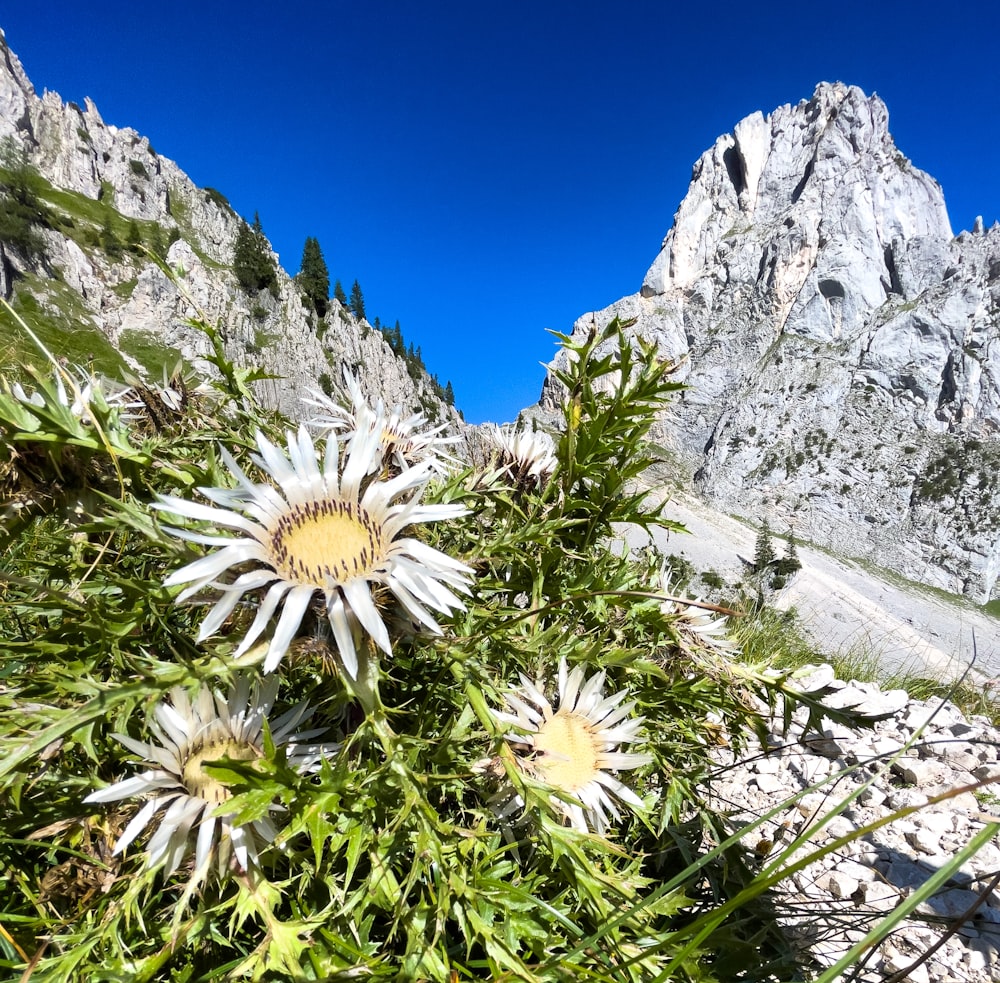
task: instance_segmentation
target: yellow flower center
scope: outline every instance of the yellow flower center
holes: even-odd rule
[[[382,435],[382,441],[385,446],[401,445],[407,442],[407,437],[399,429],[389,426],[383,428]]]
[[[184,763],[181,777],[184,785],[190,795],[209,802],[218,803],[225,801],[231,797],[230,789],[202,767],[204,762],[215,762],[225,758],[236,760],[251,760],[259,756],[259,750],[252,745],[231,740],[206,745],[190,754]]]
[[[311,585],[324,590],[334,583],[342,583],[369,574],[384,555],[381,527],[375,523],[363,509],[351,503],[333,499],[325,499],[296,506],[282,516],[271,538],[272,560],[278,573],[287,581]]]
[[[543,779],[552,786],[568,792],[575,792],[593,780],[598,771],[599,743],[588,719],[580,714],[560,711],[542,724],[535,736],[534,745],[536,752],[535,763]]]

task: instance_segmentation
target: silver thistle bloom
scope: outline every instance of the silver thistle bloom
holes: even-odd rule
[[[174,687],[166,699],[157,704],[146,726],[155,740],[148,744],[117,733],[113,737],[152,767],[87,796],[85,803],[105,803],[138,796],[150,796],[124,830],[113,850],[117,856],[161,813],[158,827],[147,845],[147,867],[151,869],[163,863],[166,876],[174,872],[189,852],[195,836],[193,881],[204,879],[214,853],[220,875],[226,873],[233,858],[241,872],[259,864],[259,854],[274,842],[279,832],[267,814],[245,825],[234,825],[228,815],[217,815],[217,807],[231,798],[231,789],[202,766],[224,758],[246,761],[264,756],[263,727],[277,694],[276,676],[252,688],[244,677],[232,686],[226,699],[203,684],[192,700],[182,687]],[[275,747],[283,747],[288,764],[302,774],[315,769],[323,757],[338,752],[338,743],[314,743],[326,728],[294,733],[294,729],[310,717],[312,710],[303,702],[268,723]]]
[[[668,600],[661,605],[661,612],[668,617],[683,642],[691,643],[721,655],[734,656],[739,654],[739,645],[729,636],[729,620],[725,615],[693,603],[686,603],[680,600]],[[671,585],[672,571],[669,564],[664,564],[660,571],[660,590],[669,596],[673,593]]]
[[[238,658],[259,638],[282,603],[282,609],[265,657],[264,672],[276,669],[315,597],[321,597],[343,665],[352,680],[359,674],[356,635],[362,628],[384,653],[392,655],[389,635],[372,593],[372,586],[385,586],[411,618],[437,634],[441,631],[430,610],[447,613],[465,606],[452,590],[467,592],[471,568],[402,532],[413,525],[463,516],[467,509],[450,504],[422,505],[419,501],[433,466],[426,461],[384,481],[371,477],[381,457],[381,419],[368,411],[340,458],[336,436],[328,437],[322,462],[305,427],[287,435],[288,457],[258,431],[255,462],[276,485],[252,482],[226,450],[221,456],[238,483],[236,488],[201,488],[201,493],[220,508],[163,496],[154,506],[170,513],[236,530],[241,536],[206,535],[172,528],[174,535],[218,548],[167,577],[165,586],[188,584],[178,597],[178,603],[210,585],[222,593],[200,627],[199,642],[218,631],[246,592],[267,588],[251,627],[234,654]],[[219,579],[224,573],[249,561],[256,565],[228,583]]]
[[[36,375],[40,387],[29,394],[17,380],[10,387],[11,396],[24,406],[37,410],[46,409],[50,412],[58,407],[68,411],[70,416],[84,424],[92,424],[94,419],[94,408],[102,406],[119,410],[121,419],[129,418],[130,414],[124,411],[134,409],[136,405],[129,388],[100,378],[78,366],[67,368],[58,366],[54,369],[51,382]]]
[[[492,712],[498,722],[516,728],[504,736],[511,748],[522,753],[516,760],[521,771],[557,793],[551,800],[553,807],[571,827],[583,833],[591,830],[603,836],[609,826],[608,815],[621,819],[616,800],[638,810],[642,806],[640,798],[621,782],[611,772],[634,769],[653,760],[649,754],[619,751],[620,746],[637,741],[644,717],[627,718],[636,705],[634,701],[623,702],[628,692],[623,690],[604,698],[605,671],[600,671],[586,680],[582,664],[569,671],[565,659],[561,659],[558,668],[558,697],[555,708],[545,695],[541,684],[521,675],[519,687],[505,696],[507,710]],[[505,789],[494,799],[499,817],[504,821],[524,808],[523,800],[511,789]]]
[[[554,472],[558,462],[555,453],[555,445],[551,436],[543,431],[533,431],[521,428],[506,428],[493,424],[487,424],[483,432],[494,451],[495,465],[514,486],[539,488],[545,485]]]
[[[373,411],[382,421],[381,439],[384,451],[398,469],[404,469],[425,461],[429,462],[432,470],[445,474],[458,462],[446,453],[442,449],[461,440],[459,435],[443,436],[447,422],[429,429],[427,416],[419,412],[406,417],[399,406],[388,412],[380,399]],[[305,403],[320,410],[319,414],[306,421],[310,426],[332,430],[346,440],[350,440],[358,430],[364,428],[367,415],[372,412],[357,380],[345,366],[343,373],[351,408],[344,407],[323,393],[313,390]]]

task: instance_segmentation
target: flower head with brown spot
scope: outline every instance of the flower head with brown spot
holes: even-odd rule
[[[606,833],[609,813],[617,820],[621,817],[615,800],[639,809],[643,803],[633,791],[621,783],[611,772],[636,768],[653,760],[649,754],[618,751],[619,746],[636,741],[644,717],[628,717],[635,706],[634,701],[624,702],[627,690],[603,697],[604,670],[587,679],[582,664],[569,671],[563,658],[558,668],[558,700],[555,708],[545,695],[541,684],[521,675],[519,688],[505,696],[508,710],[492,712],[498,721],[515,728],[504,737],[513,750],[521,752],[517,759],[520,769],[558,794],[552,798],[552,806],[575,830]],[[499,817],[506,819],[524,808],[524,802],[511,790],[504,790],[496,799]]]
[[[555,444],[549,433],[521,428],[502,427],[495,424],[486,424],[483,432],[493,450],[495,466],[516,489],[540,489],[547,483],[555,471],[558,463]]]
[[[264,756],[263,728],[277,694],[276,676],[254,687],[243,677],[232,687],[227,699],[203,685],[192,700],[181,686],[171,689],[169,699],[157,704],[147,726],[155,741],[147,744],[124,735],[114,735],[118,741],[154,767],[88,795],[85,802],[106,803],[141,795],[150,796],[122,833],[113,852],[120,855],[161,811],[159,826],[147,846],[147,866],[152,869],[162,863],[168,876],[180,865],[190,848],[190,840],[196,829],[194,881],[205,878],[214,852],[220,876],[226,872],[232,859],[242,872],[259,863],[259,853],[276,839],[277,829],[267,814],[245,825],[234,825],[228,815],[216,816],[216,807],[233,796],[229,787],[203,765],[225,759],[244,762]],[[307,704],[300,704],[268,723],[274,746],[283,747],[288,765],[302,773],[313,770],[325,755],[337,753],[339,744],[314,742],[325,729],[292,732],[312,714]]]
[[[313,600],[321,597],[344,669],[353,680],[358,674],[357,634],[362,628],[382,651],[391,655],[391,639],[371,592],[374,585],[387,588],[409,617],[437,634],[441,631],[430,610],[447,613],[464,606],[454,591],[467,592],[471,569],[464,564],[403,533],[411,526],[465,515],[463,506],[419,504],[433,467],[426,461],[384,481],[377,478],[382,419],[370,411],[359,415],[359,426],[341,454],[336,436],[328,437],[322,462],[305,427],[287,435],[288,457],[259,432],[256,437],[260,454],[252,459],[276,484],[254,483],[224,448],[221,454],[238,485],[234,488],[203,488],[199,491],[219,508],[163,496],[154,507],[177,515],[237,530],[239,537],[170,530],[181,538],[220,548],[188,564],[165,579],[166,586],[185,584],[179,602],[210,586],[222,593],[200,627],[199,642],[220,629],[245,593],[267,587],[254,620],[234,655],[241,656],[262,634],[281,604],[282,609],[265,657],[264,672],[273,672],[286,652]],[[228,571],[248,563],[255,565],[228,582],[219,579]]]

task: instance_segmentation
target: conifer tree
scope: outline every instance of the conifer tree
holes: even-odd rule
[[[120,258],[122,251],[122,245],[112,224],[110,214],[106,213],[102,227],[99,236],[99,240],[101,247],[108,256],[113,259]]]
[[[167,250],[163,240],[162,227],[156,222],[151,229],[149,239],[149,245],[152,252],[161,259],[165,259]]]
[[[349,305],[351,310],[356,317],[360,319],[366,319],[364,300],[359,283],[356,279],[352,286]]]
[[[444,392],[444,400],[448,406],[454,406],[455,395],[451,381],[449,380],[446,384]]]
[[[783,556],[778,562],[778,570],[782,575],[789,576],[802,568],[802,564],[798,556],[797,549],[797,541],[793,530],[791,530],[786,545],[785,551]]]
[[[755,552],[754,567],[755,572],[760,573],[765,571],[774,561],[776,557],[773,544],[771,530],[768,521],[765,517],[758,535]]]
[[[254,293],[266,287],[274,297],[278,297],[278,288],[277,273],[269,245],[262,229],[259,214],[255,213],[254,222],[252,227],[241,221],[235,238],[233,254],[233,270],[242,288],[248,293]]]
[[[233,269],[238,281],[245,291],[250,292],[255,289],[255,276],[254,249],[255,241],[253,231],[245,222],[241,222],[238,227],[233,248]]]
[[[333,296],[344,308],[348,308],[348,300],[340,280],[336,279],[334,287]]]
[[[14,142],[12,136],[0,141],[0,165],[5,173],[0,176],[0,241],[27,256],[43,255],[46,246],[38,230],[39,226],[51,226],[51,216],[38,197],[36,190],[37,173],[29,165],[26,151]]]
[[[329,302],[329,274],[318,240],[313,237],[307,237],[305,241],[300,269],[297,280],[307,299],[320,317],[325,316]]]

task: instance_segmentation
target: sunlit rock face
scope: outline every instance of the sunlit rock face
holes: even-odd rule
[[[323,325],[303,304],[301,292],[279,265],[277,298],[266,291],[251,297],[241,290],[232,271],[233,245],[241,221],[218,192],[197,187],[175,162],[158,153],[136,130],[106,124],[89,98],[82,108],[46,91],[40,98],[0,31],[0,143],[20,154],[57,190],[111,205],[124,219],[157,224],[168,247],[166,259],[181,281],[181,291],[154,262],[129,250],[112,257],[93,236],[86,242],[84,223],[77,222],[72,230],[44,230],[45,257],[26,257],[0,243],[0,295],[7,299],[17,290],[30,290],[43,310],[64,316],[68,306],[76,324],[102,333],[130,359],[131,344],[167,346],[210,376],[209,341],[185,322],[196,315],[223,326],[226,353],[238,366],[259,367],[278,378],[255,383],[262,399],[295,417],[302,413],[300,398],[310,389],[340,384],[342,364],[352,368],[368,396],[427,413],[434,420],[457,422],[457,414],[439,399],[428,377],[412,378],[404,361],[394,355],[380,333],[333,302]]]
[[[617,315],[636,318],[635,332],[657,341],[665,358],[684,360],[679,374],[690,387],[663,417],[661,434],[707,499],[727,510],[822,543],[921,581],[982,601],[997,595],[1000,543],[1000,227],[953,236],[941,190],[933,178],[913,167],[892,141],[885,104],[855,87],[823,83],[808,101],[744,119],[698,160],[686,195],[638,293],[577,321],[577,333]],[[542,406],[554,407],[561,395],[550,377],[543,390]]]

